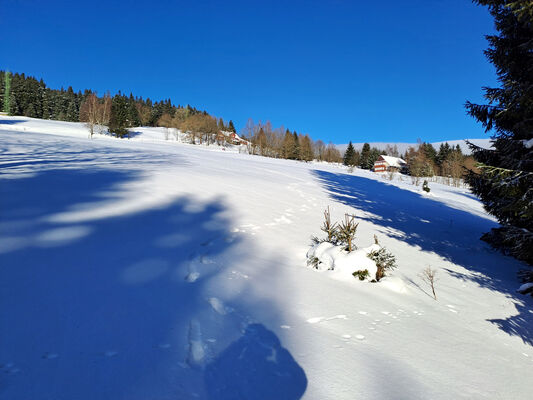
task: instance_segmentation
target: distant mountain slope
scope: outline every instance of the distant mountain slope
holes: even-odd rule
[[[436,142],[430,143],[438,150],[441,144],[447,142],[451,146],[456,146],[458,143],[463,153],[470,154],[470,150],[465,140],[467,140],[481,147],[486,148],[491,147],[490,138],[484,139],[475,139],[453,140]],[[400,153],[404,153],[410,146],[416,147],[418,143],[409,143],[401,142],[397,143],[387,142],[369,142],[371,147],[375,147],[379,149],[385,149],[387,145],[393,146],[396,145]],[[365,143],[353,143],[354,148],[360,151]],[[336,146],[338,147],[339,151],[343,152],[346,150],[347,144],[340,144]]]

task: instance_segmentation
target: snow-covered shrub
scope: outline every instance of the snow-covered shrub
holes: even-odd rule
[[[375,280],[380,281],[385,275],[385,271],[393,269],[396,267],[396,263],[395,256],[382,247],[377,250],[374,250],[368,253],[367,257],[374,261],[377,267],[375,276]]]
[[[370,274],[367,268],[363,270],[359,270],[355,271],[352,275],[357,278],[361,281],[365,280],[365,279],[369,278]]]
[[[430,187],[429,189],[428,181],[426,180],[424,180],[422,187],[422,189],[426,192],[430,192]]]

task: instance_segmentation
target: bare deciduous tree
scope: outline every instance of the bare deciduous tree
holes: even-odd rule
[[[108,92],[101,100],[97,97],[96,93],[90,93],[80,107],[80,122],[86,122],[89,129],[89,138],[92,138],[94,133],[95,127],[101,127],[108,124],[109,122],[111,110],[111,98]]]

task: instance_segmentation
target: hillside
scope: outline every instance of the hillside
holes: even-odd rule
[[[84,124],[0,116],[0,398],[14,400],[47,399],[301,399],[529,399],[533,390],[533,298],[517,294],[519,262],[492,249],[478,238],[497,223],[468,190],[432,183],[429,195],[405,179],[386,180],[373,172],[357,169],[351,174],[342,166],[315,162],[308,163],[239,154],[237,147],[195,146],[164,139],[164,128],[142,128],[129,140],[98,135],[90,141]],[[396,256],[398,267],[379,283],[348,280],[307,266],[306,254],[311,246],[310,236],[322,236],[323,212],[329,205],[334,221],[353,213],[359,223],[355,244],[362,249],[374,243],[374,236]],[[438,271],[437,302],[419,275],[428,265]]]

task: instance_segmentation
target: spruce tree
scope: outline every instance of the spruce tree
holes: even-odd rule
[[[343,157],[343,164],[346,166],[351,166],[353,165],[355,150],[351,141],[350,141],[346,150]]]
[[[11,85],[11,75],[9,71],[6,71],[4,77],[4,98],[3,105],[4,107],[3,111],[9,114],[10,114],[10,101],[11,95],[10,91]]]
[[[129,111],[127,102],[124,96],[119,93],[113,97],[111,108],[111,113],[109,125],[109,130],[111,133],[115,133],[117,137],[122,138],[128,133],[127,128],[128,119],[128,115]]]
[[[470,172],[467,179],[473,191],[482,201],[486,210],[497,218],[502,226],[484,235],[482,239],[510,254],[533,265],[533,89],[533,5],[530,0],[475,0],[475,3],[486,6],[495,20],[497,34],[487,36],[489,48],[485,53],[490,62],[496,67],[500,88],[484,88],[488,104],[482,105],[466,103],[467,112],[481,123],[487,132],[493,133],[493,148],[488,150],[469,144],[478,163],[479,172]]]
[[[369,169],[369,165],[370,153],[371,151],[370,146],[368,143],[364,143],[361,153],[360,162],[360,167],[364,169]]]
[[[234,125],[232,121],[233,120],[230,120],[228,126],[228,130],[233,133],[236,133],[236,130]]]

